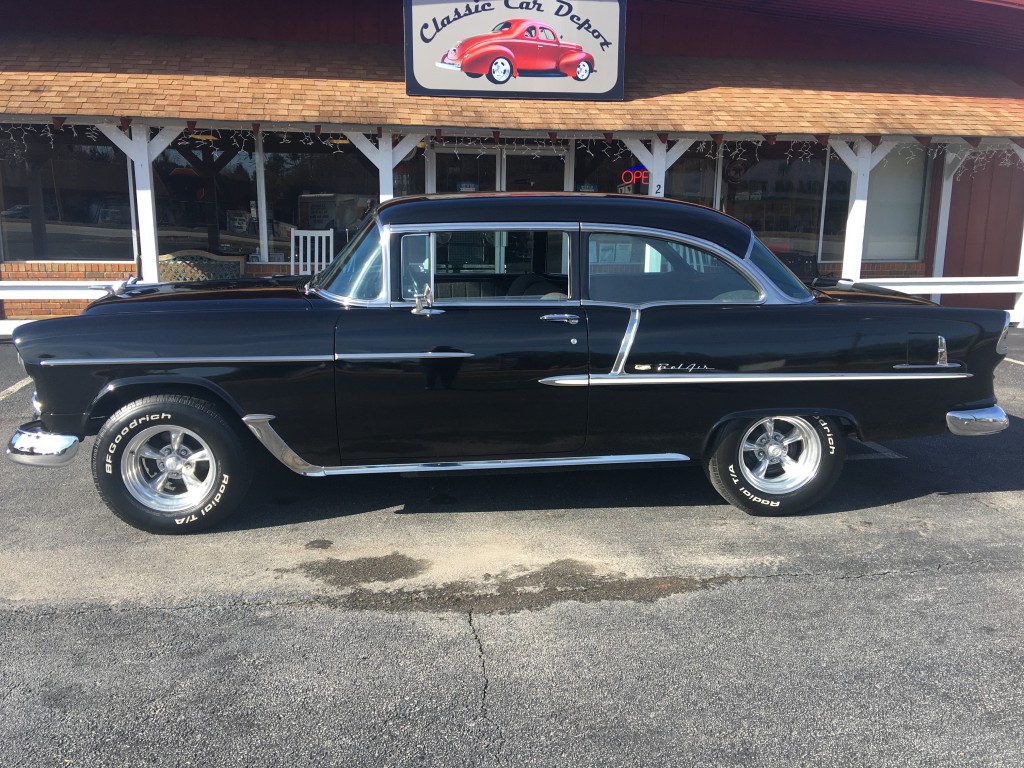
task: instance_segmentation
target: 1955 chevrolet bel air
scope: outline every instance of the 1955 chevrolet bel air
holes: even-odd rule
[[[724,499],[754,515],[788,515],[824,497],[839,476],[849,433],[868,440],[951,432],[962,435],[994,434],[1009,423],[994,397],[993,374],[1007,348],[1007,312],[948,308],[868,285],[839,284],[823,290],[807,288],[760,243],[748,226],[710,209],[650,198],[564,194],[411,197],[385,203],[326,270],[314,276],[171,284],[128,284],[74,316],[20,326],[14,343],[35,386],[35,420],[21,427],[8,444],[9,458],[26,465],[55,466],[71,461],[83,437],[93,434],[92,469],[98,491],[121,520],[154,533],[182,533],[212,526],[240,505],[252,473],[252,451],[264,449],[297,474],[317,475],[514,469],[697,460]]]

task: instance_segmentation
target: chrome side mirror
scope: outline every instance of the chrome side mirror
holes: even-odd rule
[[[443,310],[432,308],[432,293],[429,283],[425,285],[421,294],[414,294],[415,306],[411,313],[417,315],[429,315],[443,314]]]

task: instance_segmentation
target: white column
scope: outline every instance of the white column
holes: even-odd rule
[[[882,142],[875,148],[866,140],[857,141],[853,150],[845,141],[831,140],[830,145],[837,155],[851,170],[853,183],[845,237],[842,275],[844,279],[859,280],[863,257],[870,172],[897,143],[890,141]]]
[[[397,145],[393,145],[393,134],[389,131],[382,131],[376,147],[364,134],[354,132],[345,134],[356,148],[360,150],[377,167],[379,174],[379,197],[381,203],[394,198],[393,168],[424,138],[426,134],[411,134],[404,136]]]
[[[689,139],[678,140],[670,147],[667,141],[664,142],[655,134],[651,140],[651,147],[649,151],[640,139],[630,138],[624,138],[623,142],[648,170],[650,174],[649,183],[649,196],[664,197],[667,171],[694,142]]]
[[[258,129],[255,133],[256,165],[257,204],[258,225],[260,244],[260,255],[261,261],[269,261],[269,224],[267,212],[265,165],[265,157],[262,131]]]
[[[424,153],[425,183],[425,192],[429,194],[437,193],[437,183],[436,170],[437,166],[436,159],[436,150],[432,147],[428,146]]]
[[[145,282],[158,282],[158,252],[152,162],[180,133],[180,128],[165,127],[150,141],[149,136],[150,126],[142,124],[133,127],[130,137],[113,124],[100,124],[96,127],[114,144],[126,154],[132,162],[135,172],[135,204],[137,211],[141,267],[141,280]]]
[[[947,145],[942,171],[942,176],[936,232],[936,237],[932,276],[937,277],[943,276],[948,236],[948,231],[953,185],[956,174],[966,159],[969,153],[960,156],[950,152],[950,145]],[[933,294],[930,299],[937,303],[940,299],[940,294]]]
[[[565,158],[564,169],[563,190],[569,192],[575,191],[575,169],[576,165],[575,156],[576,141],[573,137],[568,140],[568,152]]]
[[[1024,293],[1017,294],[1014,308],[1011,314],[1011,320],[1015,322],[1019,325],[1024,325]],[[1018,276],[1024,280],[1024,227],[1022,227],[1022,237],[1021,250],[1018,265]],[[1011,144],[1010,147],[1018,156],[1022,164],[1024,164],[1024,148],[1016,144]]]

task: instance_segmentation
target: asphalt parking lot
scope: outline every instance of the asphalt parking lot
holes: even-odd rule
[[[1010,358],[997,370],[997,394],[1012,423],[1005,433],[983,438],[940,437],[857,446],[831,496],[807,514],[781,519],[749,517],[720,501],[698,467],[459,477],[305,479],[275,470],[260,477],[242,513],[221,530],[190,537],[157,537],[128,528],[105,509],[91,485],[86,448],[69,468],[45,470],[0,463],[0,765],[35,766],[536,766],[1024,765],[1024,331],[1013,331]],[[28,415],[30,394],[9,343],[0,343],[0,432],[5,440]]]

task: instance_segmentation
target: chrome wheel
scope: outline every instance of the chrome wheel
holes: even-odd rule
[[[121,475],[126,490],[142,505],[159,512],[179,513],[196,509],[207,497],[218,478],[217,460],[206,441],[193,431],[173,425],[162,425],[147,428],[134,435],[127,445],[121,459]]]
[[[785,494],[799,489],[806,485],[818,475],[822,460],[821,441],[812,424],[804,418],[792,416],[764,418],[754,423],[744,434],[740,442],[739,468],[744,480],[760,492],[772,494]]]
[[[512,68],[510,62],[504,58],[497,58],[491,64],[489,76],[492,81],[498,84],[502,84],[508,81],[512,73]]]
[[[589,77],[591,70],[589,63],[582,61],[577,65],[575,78],[580,81],[585,81]]]

